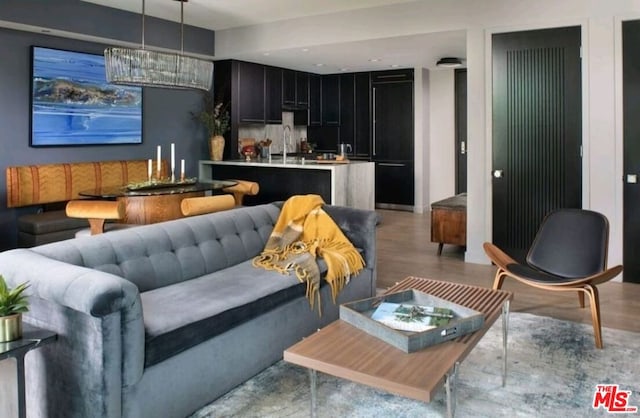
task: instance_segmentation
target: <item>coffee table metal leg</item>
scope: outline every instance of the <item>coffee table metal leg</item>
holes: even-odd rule
[[[504,302],[502,309],[502,320],[503,342],[503,352],[502,383],[502,387],[506,386],[507,370],[507,349],[508,329],[510,301],[508,300]]]
[[[456,362],[451,370],[447,373],[445,383],[447,403],[447,416],[450,418],[454,417],[457,401],[457,382],[458,368],[460,363]]]
[[[312,418],[316,418],[317,416],[317,372],[313,369],[309,369],[310,384],[311,402],[311,411],[310,415]]]

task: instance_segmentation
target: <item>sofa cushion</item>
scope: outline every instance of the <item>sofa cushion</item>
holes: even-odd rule
[[[18,247],[22,248],[33,247],[74,238],[76,233],[83,230],[85,228],[78,228],[76,229],[72,229],[48,233],[46,234],[32,234],[18,231]]]
[[[141,293],[146,338],[145,351],[145,367],[149,367],[196,345],[296,298],[303,297],[306,292],[306,285],[298,281],[294,274],[286,275],[254,268],[250,260],[223,270],[194,279]],[[326,272],[326,262],[319,260],[321,274]]]
[[[44,234],[61,231],[70,230],[74,230],[88,227],[88,221],[84,219],[71,218],[67,217],[64,210],[57,210],[55,211],[47,211],[39,213],[29,214],[23,215],[18,218],[18,230],[24,232],[35,235]]]

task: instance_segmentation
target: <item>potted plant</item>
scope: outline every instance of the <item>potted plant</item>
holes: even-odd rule
[[[229,105],[221,101],[215,102],[213,98],[210,94],[203,94],[203,106],[200,112],[193,114],[194,118],[206,127],[209,137],[209,147],[211,160],[218,161],[222,160],[225,141],[223,135],[229,130],[230,124],[230,116],[228,108]]]
[[[29,287],[29,283],[23,283],[10,290],[3,276],[0,274],[0,342],[6,342],[18,339],[22,336],[22,313],[28,312],[28,298],[23,292]]]

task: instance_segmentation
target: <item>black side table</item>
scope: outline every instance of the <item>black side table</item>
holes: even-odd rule
[[[25,377],[24,356],[31,350],[55,341],[57,338],[57,334],[25,323],[23,323],[23,333],[22,338],[9,342],[0,343],[0,361],[11,357],[16,358],[18,391],[18,410],[19,418],[26,418],[25,388]]]

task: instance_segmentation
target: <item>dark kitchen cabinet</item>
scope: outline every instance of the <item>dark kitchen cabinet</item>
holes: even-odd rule
[[[349,144],[353,150],[354,143],[355,117],[355,75],[352,73],[348,74],[340,74],[340,80],[340,143]]]
[[[381,204],[409,206],[414,206],[414,179],[413,174],[414,172],[413,161],[408,161],[404,162],[376,162],[375,167],[375,200],[376,204]]]
[[[268,124],[282,124],[282,105],[283,101],[282,97],[283,91],[283,71],[281,68],[268,66],[265,69],[265,90],[266,94],[265,99],[265,122]]]
[[[377,160],[413,160],[414,125],[413,92],[413,82],[409,81],[396,82],[374,83],[372,88],[373,114],[373,134],[372,143],[373,158]]]
[[[296,102],[296,73],[294,70],[282,69],[282,104],[286,106],[295,106]]]
[[[307,108],[309,104],[309,74],[304,72],[296,72],[295,76],[296,86],[296,106],[303,108]]]
[[[319,126],[322,124],[321,109],[321,76],[314,74],[309,74],[309,115],[308,126]]]
[[[414,206],[414,101],[413,70],[396,70],[398,71],[371,72],[372,92],[372,158],[376,163],[376,204],[383,204],[409,206]]]
[[[355,84],[354,131],[354,147],[353,152],[356,157],[367,158],[371,158],[371,94],[370,73],[356,73],[354,77]]]
[[[285,69],[282,69],[282,103],[284,107],[303,108],[307,108],[309,104],[309,75],[308,73]]]
[[[214,88],[215,100],[230,104],[230,130],[224,136],[226,141],[224,150],[223,159],[234,159],[239,157],[238,148],[238,135],[240,125],[254,123],[265,124],[265,66],[257,64],[235,60],[221,60],[214,63],[215,68],[214,75]]]
[[[240,122],[251,123],[265,123],[265,69],[263,65],[248,62],[238,61],[237,70],[238,104],[238,118]]]
[[[322,85],[321,89],[322,93],[322,126],[340,126],[340,75],[334,74],[330,75],[322,76]]]

